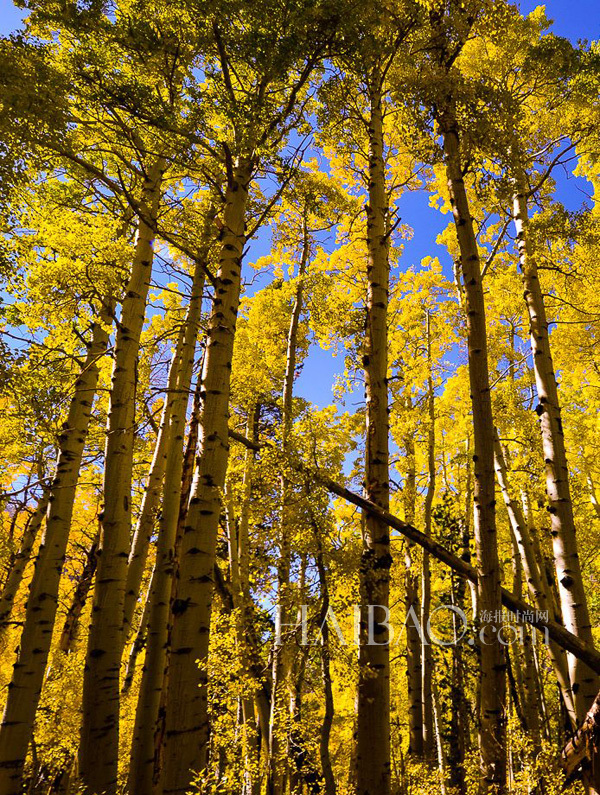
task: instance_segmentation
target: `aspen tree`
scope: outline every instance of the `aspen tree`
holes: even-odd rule
[[[42,495],[38,500],[35,508],[28,518],[24,529],[19,548],[11,563],[10,569],[0,597],[0,639],[4,633],[9,622],[15,599],[22,581],[25,570],[30,560],[36,540],[45,518],[48,501],[48,490],[44,488]]]
[[[171,405],[169,413],[169,429],[166,456],[165,475],[158,532],[157,557],[152,576],[149,597],[150,604],[146,634],[146,653],[137,705],[128,786],[131,795],[144,795],[152,790],[154,774],[154,745],[166,660],[168,637],[168,616],[176,551],[175,550],[182,485],[185,427],[195,353],[201,315],[205,271],[214,223],[215,211],[206,211],[205,227],[203,231],[203,248],[193,274],[192,292],[186,316],[181,328],[170,368],[176,373],[174,391],[165,398]]]
[[[270,784],[272,795],[281,795],[284,786],[286,761],[289,755],[283,746],[287,707],[286,690],[290,673],[290,653],[286,646],[285,633],[282,637],[283,627],[291,624],[290,579],[291,550],[290,545],[290,509],[291,485],[285,471],[281,477],[281,541],[278,568],[278,598],[275,618],[277,639],[273,651],[273,666],[270,729]],[[301,257],[298,270],[298,282],[287,335],[286,363],[282,395],[282,452],[284,456],[288,454],[293,423],[293,389],[296,373],[298,329],[303,308],[303,282],[310,254],[310,242],[307,225],[308,211],[305,207],[302,223],[302,242]]]
[[[548,321],[534,252],[528,234],[529,215],[523,175],[517,181],[513,204],[513,214],[521,272],[523,277],[524,294],[530,325],[530,338],[538,401],[536,411],[539,416],[543,447],[555,566],[563,621],[568,629],[587,643],[593,645],[591,624],[581,572],[569,480],[569,473],[561,415],[561,408],[548,331]],[[583,720],[599,689],[599,677],[580,661],[569,655],[570,680],[578,723]]]
[[[424,550],[422,565],[421,624],[421,630],[423,634],[422,655],[422,695],[423,717],[422,721],[423,741],[423,752],[426,760],[430,760],[434,752],[434,733],[433,696],[432,692],[433,658],[432,649],[426,635],[430,620],[431,592],[431,571],[429,555]],[[424,504],[424,532],[430,538],[432,533],[432,508],[436,490],[435,423],[435,397],[432,368],[432,348],[431,312],[426,309],[426,340],[428,371],[427,376],[427,410],[428,414],[427,435],[427,465],[428,481]]]
[[[66,653],[71,651],[76,639],[80,618],[89,593],[91,589],[96,568],[96,557],[98,542],[97,536],[85,553],[85,562],[74,593],[73,598],[65,619],[59,642],[59,649]]]
[[[389,437],[387,371],[387,313],[389,282],[388,235],[389,211],[385,180],[383,119],[383,74],[377,65],[372,71],[369,82],[369,192],[367,208],[367,239],[368,253],[366,323],[363,358],[367,417],[366,425],[365,481],[367,499],[387,510],[389,506]],[[385,795],[390,791],[390,731],[389,630],[381,615],[369,615],[370,610],[385,610],[389,603],[389,573],[391,558],[388,527],[370,513],[366,516],[364,546],[360,571],[361,605],[361,641],[359,651],[359,673],[357,727],[357,795],[375,792]],[[371,617],[374,643],[369,644],[367,629]]]
[[[496,534],[493,446],[494,429],[490,396],[485,305],[481,279],[480,259],[465,185],[459,125],[456,116],[456,101],[450,92],[437,108],[436,118],[443,141],[447,183],[459,247],[466,315],[469,371],[473,420],[475,486],[474,491],[474,531],[476,543],[478,575],[477,590],[477,605],[480,612],[492,617],[492,621],[482,626],[481,661],[481,696],[480,719],[481,791],[504,791],[506,786],[505,731],[505,667],[503,647],[498,641],[497,634],[501,624],[494,616],[500,615],[500,576]],[[438,41],[441,61],[449,54],[443,38]]]
[[[257,17],[251,7],[244,6],[246,38],[233,51],[239,59],[246,45],[249,57],[255,58],[253,31],[258,27],[264,35],[275,36],[278,61],[271,64],[272,49],[263,46],[246,83],[241,83],[218,18],[213,22],[214,43],[220,66],[227,112],[233,120],[233,142],[224,140],[226,182],[218,270],[215,281],[213,302],[207,329],[207,345],[202,374],[202,402],[199,424],[199,449],[190,499],[180,547],[178,589],[173,605],[173,622],[160,789],[165,793],[186,793],[194,772],[204,771],[207,765],[209,733],[206,662],[208,654],[216,545],[229,450],[229,402],[232,358],[241,285],[241,265],[246,236],[247,211],[249,187],[262,152],[277,149],[300,110],[298,104],[330,38],[334,21],[327,9],[293,8],[291,15],[280,16],[281,9],[272,8],[267,31],[262,10]],[[310,31],[310,41],[305,38],[305,31]]]
[[[539,569],[540,564],[529,532],[529,528],[519,503],[510,493],[506,463],[503,450],[496,431],[494,441],[495,466],[498,482],[507,510],[512,529],[520,552],[520,560],[526,580],[531,600],[541,612],[552,614],[557,621],[560,617],[554,613],[545,575]],[[574,727],[576,723],[574,701],[570,683],[566,654],[558,645],[550,640],[549,651],[566,710]]]
[[[154,234],[165,162],[160,158],[153,163],[145,177],[140,208],[139,226],[131,272],[122,303],[121,315],[116,336],[105,459],[104,488],[104,506],[101,521],[97,568],[83,685],[83,717],[79,755],[79,770],[86,792],[111,794],[116,792],[119,733],[119,702],[123,615],[126,573],[131,527],[131,494],[135,407],[136,367],[152,269]]]
[[[79,474],[99,375],[98,362],[106,351],[109,334],[102,322],[95,322],[93,329],[93,335],[82,370],[76,381],[73,396],[61,434],[55,475],[49,489],[46,523],[36,560],[28,597],[26,615],[17,658],[0,728],[0,794],[5,795],[18,795],[22,790],[23,767],[33,731],[33,725],[46,669],[56,615],[60,580],[68,541]]]

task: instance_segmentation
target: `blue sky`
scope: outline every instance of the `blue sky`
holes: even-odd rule
[[[450,219],[429,207],[427,194],[423,192],[404,194],[400,201],[399,208],[403,220],[416,230],[412,240],[406,242],[403,257],[403,267],[418,265],[424,256],[438,256],[443,260],[446,251],[435,243],[436,237],[446,226]],[[595,40],[600,37],[600,6],[597,0],[550,0],[545,4],[548,17],[554,20],[552,31],[575,42],[581,39]],[[296,394],[308,399],[320,406],[328,405],[332,400],[332,389],[336,374],[343,369],[342,357],[334,358],[329,351],[324,351],[313,345],[296,385]],[[565,172],[557,173],[557,196],[569,208],[579,207],[587,195],[587,183]],[[7,35],[18,27],[25,13],[14,6],[11,0],[0,0],[0,34]],[[263,234],[249,247],[248,260],[254,260],[268,251],[268,236]],[[522,13],[529,13],[540,4],[533,0],[522,0],[519,4]],[[348,409],[356,400],[356,396],[348,400]]]

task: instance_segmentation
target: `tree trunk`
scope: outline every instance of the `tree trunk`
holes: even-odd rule
[[[122,641],[125,645],[131,632],[132,622],[144,575],[152,535],[155,531],[156,521],[159,511],[162,488],[166,465],[166,452],[169,441],[167,437],[170,430],[170,417],[171,401],[165,398],[152,460],[132,541],[128,559],[124,604]],[[170,377],[176,378],[177,373],[171,369],[167,386],[167,395],[172,394],[175,386]]]
[[[23,767],[33,731],[33,727],[50,649],[58,602],[59,587],[70,530],[76,491],[99,373],[97,362],[106,352],[109,334],[100,323],[95,323],[93,336],[82,371],[77,379],[67,418],[59,438],[59,451],[55,474],[50,488],[45,530],[42,537],[28,596],[25,622],[0,729],[0,794],[5,795],[21,795]]]
[[[319,750],[325,795],[336,795],[337,789],[332,767],[329,744],[334,715],[334,703],[330,665],[331,657],[331,649],[329,631],[327,620],[330,604],[329,590],[321,540],[318,527],[314,524],[317,547],[316,563],[318,572],[321,597],[321,606],[319,614],[319,626],[321,630],[321,671],[324,699],[324,711],[319,740]]]
[[[155,563],[150,590],[150,606],[146,639],[146,652],[137,705],[129,770],[128,791],[130,795],[146,795],[152,791],[155,762],[154,738],[158,729],[159,709],[166,663],[170,601],[182,483],[186,416],[201,313],[204,284],[204,273],[213,231],[215,212],[211,211],[207,213],[203,237],[202,252],[195,268],[191,297],[186,317],[179,334],[171,365],[175,378],[169,377],[175,388],[165,399],[171,406],[167,413],[169,420],[169,430],[167,434],[166,465]]]
[[[49,498],[47,486],[45,487],[32,514],[28,518],[24,529],[19,548],[13,560],[0,597],[0,637],[1,639],[9,625],[15,599],[22,581],[25,570],[31,558],[32,551],[45,517]]]
[[[544,456],[555,565],[563,619],[566,627],[585,642],[593,646],[593,638],[585,591],[582,580],[569,482],[569,476],[556,377],[551,352],[545,307],[534,254],[528,235],[528,210],[523,175],[518,180],[513,203],[514,222],[524,287],[524,295],[529,317],[532,357],[539,403],[535,410],[539,414]],[[582,721],[600,686],[598,676],[573,656],[569,655],[570,678],[578,722]]]
[[[409,740],[408,755],[419,760],[423,757],[423,710],[421,644],[421,636],[415,622],[415,617],[419,617],[420,611],[418,587],[418,577],[415,571],[414,552],[413,545],[407,541],[405,555],[405,594],[407,674]],[[404,518],[407,523],[414,524],[416,509],[416,478],[414,437],[408,435],[404,444],[407,469],[403,490]]]
[[[479,254],[463,178],[462,159],[458,127],[451,101],[437,117],[443,137],[447,180],[459,247],[464,288],[467,329],[469,374],[473,415],[475,487],[474,492],[474,530],[478,568],[477,599],[479,612],[493,619],[482,626],[481,661],[481,707],[480,722],[481,792],[504,791],[506,784],[505,717],[505,665],[503,647],[496,638],[502,623],[494,618],[501,615],[500,579],[496,535],[493,444],[494,430],[492,414],[487,353],[487,333]]]
[[[144,607],[133,643],[132,642],[123,679],[122,694],[127,693],[130,689],[133,682],[137,660],[145,645],[150,608],[150,596],[152,585],[152,577],[145,596],[144,603]]]
[[[388,203],[385,180],[382,92],[382,75],[375,69],[370,94],[369,149],[369,195],[367,209],[367,241],[368,249],[366,327],[363,361],[365,377],[366,427],[365,487],[367,498],[385,510],[389,507],[389,437],[387,367],[387,314],[389,282],[388,235]],[[391,562],[389,531],[385,523],[369,512],[366,517],[360,573],[360,599],[361,603],[357,721],[357,795],[390,795],[390,712],[389,633],[383,612],[389,608],[389,574]],[[374,643],[369,645],[368,628],[370,618]]]
[[[71,651],[76,639],[80,617],[92,585],[94,575],[96,570],[98,539],[97,537],[86,552],[86,560],[78,582],[75,591],[71,605],[69,608],[63,627],[59,643],[59,647],[63,652],[67,653]]]
[[[220,260],[207,336],[208,340],[202,378],[203,401],[200,418],[201,442],[180,553],[178,592],[173,607],[173,624],[167,705],[163,779],[163,792],[183,795],[188,791],[193,772],[202,770],[207,766],[209,733],[207,706],[207,673],[205,669],[208,651],[217,534],[221,509],[221,493],[224,486],[229,452],[228,421],[231,364],[241,283],[241,261],[245,239],[245,217],[252,162],[245,160],[238,163],[226,192]]]
[[[433,655],[431,644],[427,642],[426,632],[430,617],[431,593],[431,575],[429,554],[423,550],[422,569],[421,624],[423,636],[422,659],[423,743],[423,751],[425,759],[432,761],[435,745],[432,689]],[[427,310],[426,322],[428,366],[429,370],[427,384],[428,424],[427,450],[428,482],[424,505],[424,531],[426,536],[431,537],[432,529],[432,508],[436,486],[435,438],[435,397],[432,371],[430,314]]]
[[[566,745],[561,754],[561,765],[566,775],[568,780],[572,779],[581,765],[583,769],[583,780],[588,790],[594,793],[600,791],[600,761],[598,751],[600,743],[600,692],[592,704],[580,728]]]
[[[286,726],[289,714],[288,683],[291,661],[289,643],[282,628],[290,625],[292,609],[290,587],[291,552],[289,535],[291,486],[285,470],[280,477],[281,493],[280,553],[277,566],[278,590],[275,618],[275,641],[273,649],[271,715],[270,722],[270,752],[269,795],[282,795],[288,766],[289,754]],[[298,328],[303,307],[303,281],[310,254],[310,248],[305,211],[302,232],[302,252],[298,275],[298,283],[287,336],[286,365],[282,394],[282,451],[285,457],[288,451],[293,422],[293,388],[296,372]]]
[[[130,278],[122,304],[121,319],[117,329],[105,458],[104,499],[93,604],[83,684],[83,716],[79,754],[79,769],[85,793],[111,795],[116,792],[119,739],[120,668],[122,649],[124,599],[131,532],[131,498],[137,368],[137,362],[152,268],[154,235],[153,227],[157,217],[164,164],[160,159],[145,178],[135,253]]]

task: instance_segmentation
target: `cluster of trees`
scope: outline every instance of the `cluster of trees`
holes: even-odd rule
[[[600,50],[555,37],[541,8],[524,18],[507,0],[28,0],[25,30],[0,41],[0,271],[3,283],[1,393],[0,793],[115,795],[239,794],[542,793],[599,788],[600,662],[592,630],[598,623],[600,332],[600,204],[596,194],[575,211],[561,205],[555,177],[567,166],[600,191]],[[344,364],[331,405],[319,408],[294,392],[313,345],[334,350]],[[439,238],[402,209],[411,192],[424,193],[449,224]],[[419,263],[407,262],[402,249],[414,234],[433,252]],[[249,261],[256,240],[268,253]],[[435,626],[436,645],[421,628]]]

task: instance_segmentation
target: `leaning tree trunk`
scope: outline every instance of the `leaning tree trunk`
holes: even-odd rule
[[[196,264],[189,307],[174,351],[171,368],[176,374],[174,391],[165,398],[170,404],[170,426],[168,434],[165,475],[155,563],[150,590],[150,606],[146,639],[146,653],[137,705],[129,771],[128,788],[129,795],[145,795],[152,791],[154,775],[154,741],[158,726],[160,701],[166,664],[170,600],[175,558],[175,550],[182,484],[185,427],[195,353],[201,315],[205,270],[213,229],[215,212],[207,212],[203,237],[203,250]]]
[[[566,627],[585,642],[593,646],[593,638],[585,591],[581,573],[569,482],[569,476],[557,383],[551,352],[545,306],[534,252],[528,236],[528,211],[524,175],[518,178],[513,204],[514,221],[524,288],[524,295],[529,317],[533,365],[539,402],[536,411],[539,415],[545,466],[554,557],[563,619]],[[570,678],[578,721],[582,721],[595,697],[600,685],[598,676],[573,656],[569,655]]]
[[[76,639],[81,615],[93,583],[93,578],[96,570],[98,538],[97,536],[86,551],[85,563],[77,584],[73,598],[65,619],[59,642],[59,649],[68,654],[72,649]]]
[[[137,370],[137,363],[153,260],[154,228],[158,212],[164,163],[160,158],[147,175],[144,184],[135,253],[130,277],[122,303],[122,310],[116,338],[105,456],[104,491],[104,507],[102,513],[96,578],[83,684],[83,708],[81,736],[79,751],[79,769],[86,794],[112,795],[116,792],[119,739],[120,672],[124,600],[131,529],[131,500]]]
[[[95,323],[93,337],[82,371],[77,379],[67,418],[59,438],[59,449],[56,471],[50,488],[45,530],[42,537],[28,596],[25,622],[0,729],[0,795],[21,795],[23,768],[29,744],[32,738],[34,721],[39,700],[50,650],[58,602],[59,587],[69,536],[76,491],[99,373],[98,361],[106,352],[109,334],[101,323]]]
[[[488,367],[486,318],[479,255],[464,182],[459,131],[451,99],[438,118],[443,138],[447,181],[459,247],[464,290],[467,332],[469,375],[473,416],[475,489],[474,494],[474,529],[478,570],[477,599],[480,614],[493,619],[482,624],[481,668],[480,754],[481,772],[480,788],[482,792],[503,792],[506,784],[505,717],[505,664],[503,648],[496,637],[502,623],[495,618],[501,615],[500,576],[496,532],[493,441],[494,435]]]
[[[389,281],[388,229],[388,204],[385,175],[381,74],[374,74],[370,100],[369,145],[369,195],[367,209],[367,241],[368,247],[366,329],[363,359],[365,377],[366,423],[365,489],[367,498],[385,510],[389,507],[389,438],[387,364],[387,316]],[[356,765],[357,795],[390,795],[390,699],[389,632],[384,616],[370,614],[369,605],[380,605],[386,610],[389,606],[389,583],[391,559],[389,531],[385,524],[369,512],[365,518],[364,546],[360,568],[360,630]],[[367,629],[370,617],[372,625],[375,645],[369,645]]]
[[[251,160],[240,160],[235,168],[226,192],[219,267],[207,335],[207,348],[202,376],[203,401],[199,425],[201,442],[179,557],[178,593],[174,603],[162,778],[163,793],[186,794],[195,771],[203,771],[207,765],[209,735],[206,662],[208,653],[217,536],[221,507],[221,494],[225,481],[229,448],[228,424],[231,365],[241,282],[241,262],[245,240],[244,227],[249,184],[253,168]]]
[[[47,508],[49,496],[47,487],[44,487],[42,495],[38,500],[35,508],[26,523],[18,550],[14,558],[0,597],[0,637],[1,639],[10,623],[15,598],[22,582],[25,570],[31,558],[33,548],[44,520]]]

